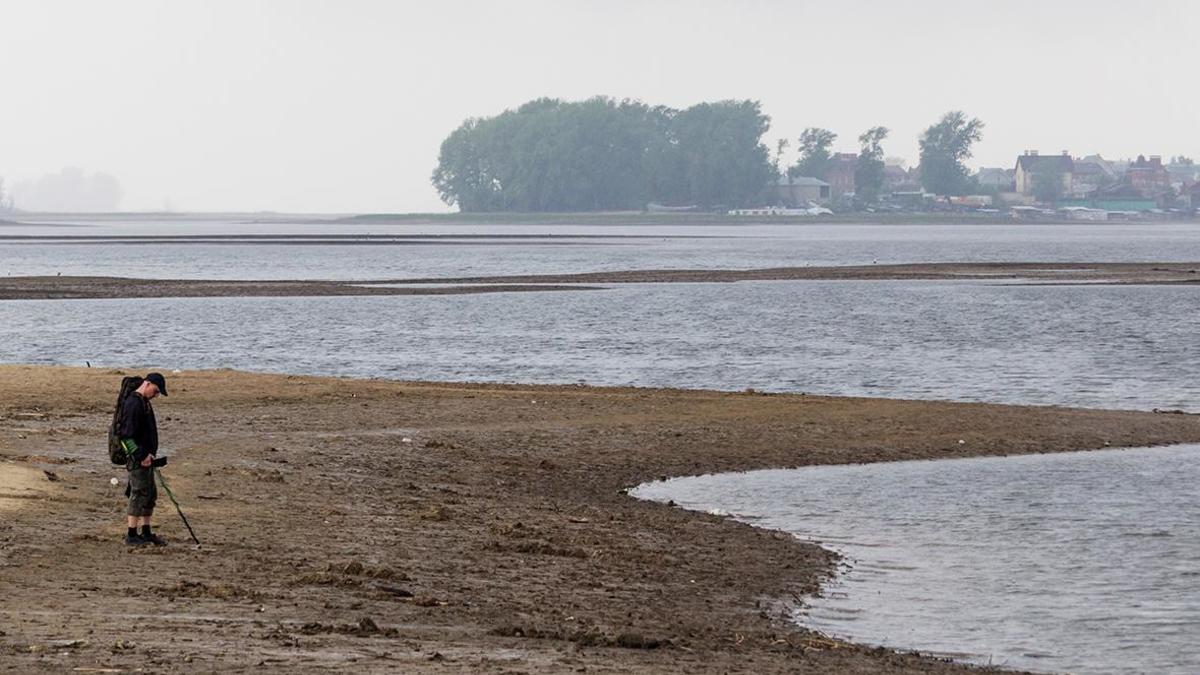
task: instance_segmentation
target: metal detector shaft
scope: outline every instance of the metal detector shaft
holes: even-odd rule
[[[171,501],[174,505],[193,541],[200,546],[200,542],[196,536],[174,495],[160,471],[156,468],[154,471],[160,483],[168,495]]]

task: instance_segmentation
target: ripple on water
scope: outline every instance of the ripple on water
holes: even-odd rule
[[[167,368],[228,367],[260,371],[432,380],[595,384],[776,391],[1122,408],[1200,410],[1200,361],[1194,354],[1196,287],[1004,287],[966,282],[842,282],[832,281],[632,285],[601,291],[428,297],[220,298],[0,302],[0,361],[33,363],[160,364]],[[131,345],[111,317],[149,314],[159,318],[155,340]],[[1153,345],[1119,337],[1130,330],[1154,337]]]
[[[1200,508],[1194,486],[1200,482],[1200,444],[1174,447],[1010,457],[825,467],[684,478],[640,486],[633,494],[697,509],[715,508],[758,516],[755,524],[818,539],[847,556],[850,564],[797,619],[825,632],[874,644],[954,655],[963,660],[1037,670],[1085,673],[1200,673],[1200,583]]]

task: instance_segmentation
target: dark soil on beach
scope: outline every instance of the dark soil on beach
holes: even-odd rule
[[[923,263],[919,264],[818,267],[797,267],[733,270],[638,270],[561,274],[343,281],[297,280],[219,280],[143,279],[110,277],[37,276],[0,278],[0,300],[27,299],[82,299],[172,297],[250,297],[396,295],[436,295],[505,292],[598,290],[599,284],[827,280],[983,280],[1035,284],[1200,284],[1200,263]],[[409,284],[403,287],[389,287],[378,284]]]
[[[974,669],[917,655],[853,645],[801,629],[788,621],[789,612],[834,571],[833,554],[779,533],[629,497],[623,489],[661,477],[770,467],[1059,451],[1200,441],[1198,416],[911,401],[642,389],[406,383],[212,371],[167,373],[171,396],[154,401],[169,466],[164,470],[204,545],[193,547],[164,493],[155,518],[170,547],[127,549],[122,543],[124,498],[109,480],[125,473],[106,461],[104,433],[122,371],[3,365],[0,381],[0,670],[23,673],[102,669],[151,671],[407,672],[420,671],[543,672],[952,673]]]

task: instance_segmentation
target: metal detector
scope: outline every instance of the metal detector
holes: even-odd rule
[[[181,508],[179,503],[159,470],[155,467],[154,471],[161,485],[164,489],[175,507],[191,537],[195,544],[199,546],[201,542],[197,538]]]

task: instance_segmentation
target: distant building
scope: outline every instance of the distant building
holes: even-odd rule
[[[1104,187],[1113,183],[1115,179],[1103,165],[1097,162],[1083,159],[1074,160],[1074,168],[1069,196],[1075,198],[1085,198]]]
[[[1066,150],[1060,155],[1041,155],[1036,151],[1031,150],[1018,157],[1014,173],[1015,188],[1017,193],[1028,196],[1033,194],[1035,189],[1035,174],[1042,174],[1049,173],[1055,175],[1061,184],[1061,192],[1068,195],[1072,189],[1072,177],[1074,173],[1074,162]]]
[[[832,197],[836,199],[844,194],[855,192],[856,186],[855,175],[859,157],[854,153],[836,153],[831,158],[825,178],[831,189]]]
[[[1107,175],[1109,179],[1115,180],[1125,171],[1123,166],[1118,170],[1114,162],[1104,159],[1099,153],[1082,157],[1075,160],[1075,164],[1083,163],[1097,165]]]
[[[1178,189],[1186,191],[1193,184],[1200,181],[1200,165],[1180,163],[1174,162],[1165,166],[1170,175],[1172,186]]]
[[[1200,210],[1200,182],[1192,185],[1189,192],[1190,194],[1190,202],[1192,210]]]
[[[1064,207],[1077,206],[1109,211],[1128,212],[1142,212],[1157,209],[1163,206],[1160,196],[1149,197],[1126,182],[1121,182],[1101,188],[1085,199],[1067,199],[1060,201],[1059,206]]]
[[[1014,190],[1014,175],[1012,171],[1001,168],[980,168],[976,174],[975,178],[979,187],[984,190],[992,190],[998,192],[1010,192]]]
[[[883,188],[886,193],[921,191],[921,186],[917,168],[908,169],[892,163],[884,166],[884,176]]]
[[[780,204],[786,207],[795,208],[807,206],[811,202],[820,204],[828,202],[832,197],[830,184],[817,178],[801,176],[791,177],[784,175],[772,187],[772,192],[769,196],[770,203]]]
[[[1149,159],[1139,155],[1136,161],[1131,163],[1125,173],[1125,181],[1136,190],[1146,197],[1157,196],[1172,189],[1171,175],[1162,161],[1161,156],[1153,155]]]

